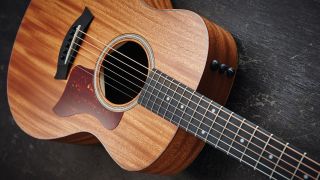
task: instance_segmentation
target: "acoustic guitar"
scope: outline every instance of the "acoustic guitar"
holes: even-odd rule
[[[174,174],[186,168],[195,158],[206,143],[273,179],[320,179],[320,164],[303,152],[241,116],[224,107],[236,74],[238,57],[236,44],[230,33],[207,19],[187,10],[173,10],[169,0],[154,1],[126,0],[104,0],[94,1],[88,0],[48,1],[34,0],[30,4],[25,14],[17,35],[11,57],[8,74],[8,99],[12,114],[19,127],[28,134],[36,138],[74,143],[87,144],[100,142],[115,161],[125,170],[162,174]]]

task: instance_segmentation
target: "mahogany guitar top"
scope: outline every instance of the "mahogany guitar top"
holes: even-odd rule
[[[95,17],[86,33],[101,41],[107,43],[119,35],[129,33],[138,34],[144,37],[152,47],[156,68],[194,89],[222,104],[226,102],[234,78],[221,77],[210,71],[210,64],[212,59],[217,58],[222,62],[237,67],[237,58],[236,47],[231,35],[209,21],[190,11],[184,10],[168,10],[172,7],[170,1],[146,1],[106,0],[94,1],[88,0],[78,1],[74,0],[66,1],[40,1],[34,0],[30,4],[21,24],[14,46],[9,67],[8,80],[8,98],[12,114],[19,127],[31,136],[41,139],[60,139],[71,142],[73,141],[70,135],[85,132],[89,133],[99,140],[111,156],[122,168],[133,171],[144,171],[167,174],[178,172],[187,166],[197,155],[203,147],[203,142],[180,130],[174,125],[141,106],[137,105],[133,108],[116,117],[121,119],[118,125],[112,130],[103,125],[108,119],[103,120],[93,113],[77,113],[60,116],[55,112],[54,108],[61,98],[68,82],[67,80],[57,80],[53,78],[56,71],[58,53],[66,32],[87,6]],[[88,61],[84,56],[77,56],[72,67],[79,65],[89,69],[94,69],[95,61]],[[215,81],[216,87],[208,86],[207,81]],[[98,59],[94,54],[86,54],[91,59]],[[91,41],[96,46],[103,48],[97,41]],[[156,10],[150,6],[163,9],[167,7],[167,10]],[[91,48],[86,44],[82,44],[83,48]],[[75,138],[81,139],[82,135],[78,134]],[[84,53],[82,48],[78,53]],[[59,110],[63,115],[63,108]]]

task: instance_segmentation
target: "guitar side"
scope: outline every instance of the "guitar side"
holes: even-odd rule
[[[231,35],[212,23],[189,11],[181,10],[156,10],[146,6],[144,2],[134,1],[129,4],[125,1],[104,1],[98,2],[84,1],[80,4],[75,1],[61,2],[50,2],[32,1],[26,13],[17,35],[11,58],[8,75],[8,95],[11,111],[19,127],[32,136],[41,139],[52,139],[71,142],[94,143],[96,138],[100,141],[115,161],[126,170],[168,174],[175,173],[181,170],[191,163],[201,150],[204,144],[199,140],[138,105],[124,114],[118,127],[113,130],[108,130],[93,116],[86,114],[77,114],[67,118],[56,115],[52,109],[61,97],[68,81],[58,81],[53,78],[56,68],[56,61],[61,44],[66,31],[85,7],[89,7],[95,16],[95,19],[87,32],[100,40],[107,42],[118,35],[129,32],[143,35],[153,48],[157,68],[171,75],[180,81],[222,104],[226,102],[234,78],[228,78],[210,70],[211,59],[218,59],[222,62],[236,68],[237,60],[236,47]],[[151,6],[163,9],[171,8],[169,1],[145,1]],[[78,56],[74,65],[80,65],[93,69],[95,63]],[[132,9],[136,11],[137,15],[133,20],[131,15],[125,12]],[[152,17],[152,21],[146,21],[146,17]],[[89,58],[96,59],[93,55]],[[87,132],[93,135],[88,136]],[[213,82],[215,86],[210,85]]]

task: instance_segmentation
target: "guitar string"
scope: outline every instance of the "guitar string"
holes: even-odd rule
[[[262,142],[266,143],[264,141],[259,138],[256,139],[258,139]],[[274,148],[275,150],[276,148],[274,146],[270,145],[268,145]],[[94,54],[97,56],[97,54],[91,52],[92,51],[90,51],[93,55]],[[261,149],[263,149],[261,147],[257,146],[258,147]],[[84,49],[88,51],[90,50],[88,50],[82,47]],[[238,126],[236,126],[232,123],[230,124],[232,124],[236,127]],[[246,131],[245,132],[249,134],[251,134]],[[119,62],[120,60],[116,58]],[[122,69],[116,66],[118,68],[122,70]],[[293,167],[290,163],[289,165]],[[277,151],[282,152],[280,150]],[[210,118],[209,121],[211,121]],[[78,43],[77,45],[79,45]],[[126,72],[125,70],[124,72]],[[288,164],[287,162],[286,164]],[[307,164],[306,166],[308,166]],[[88,59],[89,59],[89,58],[88,57]],[[113,64],[112,63],[112,65],[113,65]],[[121,76],[120,75],[120,77],[121,77]],[[139,79],[138,78],[138,80],[139,80]],[[129,82],[130,82],[130,81],[129,80]],[[143,82],[143,81],[142,80],[142,82]],[[206,116],[206,118],[207,118],[207,117]],[[223,119],[223,118],[222,117],[222,119]],[[225,120],[225,119],[224,118],[224,120]],[[270,153],[270,152],[269,151],[269,153]],[[290,155],[289,154],[289,156],[290,156]],[[303,162],[303,164],[304,164],[304,163]]]
[[[229,147],[231,146],[234,141],[238,144],[244,146],[237,141],[235,141],[236,137],[240,137],[248,142],[247,144],[251,143],[253,145],[261,150],[262,150],[260,154],[249,148],[249,150],[257,155],[261,158],[261,157],[266,160],[270,162],[274,165],[276,164],[271,161],[263,157],[263,153],[268,153],[269,155],[273,155],[274,157],[279,159],[283,162],[301,172],[313,178],[315,178],[308,173],[290,164],[286,161],[281,159],[281,158],[274,154],[268,151],[266,148],[269,144],[264,141],[261,140],[261,142],[266,143],[265,147],[263,148],[254,143],[246,138],[245,138],[239,134],[239,131],[235,133],[231,129],[227,128],[227,124],[231,124],[239,130],[241,126],[242,125],[238,126],[235,125],[231,122],[229,120],[231,116],[227,120],[222,117],[218,115],[219,111],[217,114],[214,113],[211,114],[216,115],[215,119],[218,117],[226,122],[225,126],[221,124],[214,120],[212,125],[210,128],[208,125],[204,123],[203,122],[203,118],[207,118],[210,122],[210,120],[207,116],[202,116],[200,120],[188,114],[185,114],[190,117],[190,121],[189,122],[183,119],[182,118],[182,117],[185,113],[178,108],[172,105],[170,99],[170,101],[167,106],[171,106],[175,109],[173,113],[169,111],[172,115],[172,119],[174,115],[177,109],[178,110],[182,112],[182,114],[180,118],[179,116],[180,121],[178,123],[179,126],[180,124],[181,119],[188,123],[187,130],[190,122],[192,125],[197,128],[196,132],[196,136],[199,130],[205,131],[199,127],[202,123],[208,127],[209,127],[209,133],[211,130],[211,128],[219,133],[220,134],[220,138],[218,140],[220,139],[222,135],[226,137],[232,141],[232,142]],[[149,83],[146,83],[147,86],[150,87],[150,82],[154,80],[156,84],[154,86],[151,92],[151,93],[147,91],[147,87],[145,91],[150,94],[156,98],[153,102],[155,104],[159,106],[159,108],[157,112],[159,111],[164,101],[162,100],[160,103],[160,105],[156,103],[155,102],[157,98],[162,99],[152,94],[154,90],[158,91],[158,94],[162,91],[155,89],[158,80],[151,79]],[[234,135],[233,139],[224,134],[223,135],[224,130],[228,130],[233,135]],[[223,128],[221,132],[213,128],[214,123],[218,125]],[[177,93],[173,90],[172,89],[173,92],[172,99],[176,101],[177,101],[177,105],[182,103],[174,98],[174,94]],[[191,123],[192,120],[193,119],[197,120],[198,123],[199,121],[199,125],[198,127],[193,123]],[[247,130],[242,129],[241,130],[245,132],[252,137],[255,133],[251,134],[246,131]],[[283,168],[282,166],[278,165],[281,169],[283,169],[292,174],[292,173]],[[273,135],[272,133],[272,135],[268,137],[271,138],[267,141],[268,143]],[[207,134],[213,137],[215,137],[208,133]],[[146,101],[151,101],[150,98]],[[152,110],[154,105],[152,105],[151,112]],[[283,154],[287,155],[288,154],[284,152]],[[190,107],[186,106],[188,108],[192,110]],[[165,74],[167,77],[165,79],[169,79],[167,78],[168,76]],[[163,86],[167,86],[164,83]],[[170,85],[166,87],[170,89],[169,87]],[[244,149],[248,149],[248,146]],[[171,80],[170,84],[173,82]],[[165,111],[169,110],[167,108]],[[230,148],[227,153],[228,154]],[[163,74],[161,71],[160,73]],[[206,96],[201,95],[204,97]],[[164,113],[163,118],[165,115]],[[202,138],[201,136],[198,137]],[[316,169],[315,172],[317,172]],[[171,123],[171,118],[170,121]]]
[[[89,42],[77,36],[77,38],[78,38],[87,43],[91,46],[101,51],[101,49],[95,46]],[[87,49],[76,43],[74,43],[89,52],[97,56],[99,56],[99,55],[92,52]],[[303,165],[316,172],[318,171],[308,165],[304,163],[302,163]],[[290,155],[286,153],[285,153],[286,155],[297,162],[299,162],[300,161],[296,159]],[[110,47],[109,48],[114,50],[116,52],[126,57],[128,57],[127,56],[116,50]],[[269,146],[270,146],[274,149],[280,152],[281,152],[281,150],[277,148],[270,144]],[[114,58],[118,61],[122,63],[124,63],[110,54],[106,54]],[[141,72],[130,66],[125,63],[124,64],[126,65],[141,73]],[[200,107],[204,108],[207,111],[205,112],[210,112],[207,109],[200,105]],[[258,131],[262,132],[262,133],[268,137],[264,132],[258,129]],[[231,116],[238,120],[241,120],[235,116]],[[230,115],[232,115],[231,114],[223,110],[226,114]],[[252,128],[253,128],[250,124],[246,123],[244,124],[246,124]],[[278,142],[279,142],[278,140],[272,137],[272,139]],[[256,139],[258,139],[262,142],[265,143],[264,141],[259,138]],[[142,65],[145,68],[149,70],[151,69],[149,69]],[[215,105],[212,105],[217,108],[219,108]],[[122,69],[116,66],[117,68],[122,70]],[[144,82],[137,78],[139,80],[144,83]],[[247,132],[248,131],[245,131],[249,134],[251,134]],[[146,76],[145,74],[142,75]],[[233,125],[236,127],[238,126]],[[106,61],[105,58],[104,61]],[[128,73],[125,71],[124,71],[124,72]],[[138,63],[137,61],[136,63]]]
[[[227,122],[227,120],[222,117],[217,113],[211,113],[222,119],[226,122],[233,125],[234,127],[239,128],[239,127],[231,122]],[[72,50],[76,51],[76,52],[85,57],[91,61],[91,59],[90,58],[86,56],[81,53],[80,53],[76,50],[72,48]],[[129,80],[123,77],[117,73],[116,73],[111,70],[109,70],[118,76],[130,82]],[[242,130],[242,131],[249,135],[253,135],[252,134],[243,129]],[[205,118],[211,122],[215,123],[212,120],[205,116],[202,117]],[[195,119],[201,123],[199,124],[203,124],[208,127],[210,127],[207,124],[203,123],[197,119]],[[240,137],[248,141],[249,140],[240,135],[237,135]],[[255,137],[261,141],[261,142],[266,143],[266,142],[257,137]],[[257,146],[257,147],[262,150],[263,148],[255,144],[253,145]],[[230,130],[231,129],[226,128],[228,131],[234,133],[232,134],[236,134]],[[294,167],[294,166],[284,161],[284,162],[292,167]],[[157,89],[158,93],[161,93],[166,94],[162,92],[158,90]],[[269,154],[273,154],[267,150],[265,151],[269,153]],[[113,65],[110,61],[105,61],[107,62]],[[224,126],[218,123],[216,123],[222,127]],[[192,110],[190,107],[186,106],[186,108],[188,108]],[[175,99],[173,100],[177,101],[179,104],[179,101]],[[82,47],[83,49],[88,51],[88,50]],[[271,144],[269,146],[274,148]],[[279,158],[276,155],[274,156],[277,158]],[[96,55],[98,54],[95,54],[91,52],[92,54]],[[138,87],[143,88],[143,87],[138,86]],[[115,66],[118,68],[120,67]],[[110,69],[105,68],[108,70]],[[195,113],[199,114],[198,112]],[[104,72],[103,75],[105,75]],[[282,158],[281,161],[283,161]],[[120,69],[122,70],[121,67]],[[153,70],[152,72],[154,72]]]
[[[129,73],[129,72],[122,69],[118,66],[109,61],[108,61],[105,59],[102,60],[105,62],[107,62],[113,66],[129,75],[134,78],[138,80],[143,83],[144,83],[144,81],[137,77]],[[82,47],[77,43],[74,44],[80,47],[86,51],[98,57],[99,57],[99,55],[95,53],[94,53],[86,48]],[[110,54],[106,54],[109,56],[113,58],[119,62],[123,63],[122,61]],[[75,51],[78,53],[79,51],[73,48],[71,49]],[[141,72],[145,77],[149,77],[148,76],[144,74],[140,71],[138,72]],[[103,66],[106,70],[107,68]],[[131,67],[129,64],[128,67]],[[93,62],[95,61],[90,61]],[[139,88],[141,88],[140,86]]]
[[[111,47],[107,47],[110,49],[118,53],[132,61],[149,70],[151,70],[140,63],[136,61],[122,53]],[[107,46],[106,44],[90,35],[81,30],[78,31],[84,34],[97,42],[105,46]],[[314,160],[306,156],[305,158],[319,166],[320,166],[320,164]],[[295,152],[302,156],[303,156],[303,154],[294,149],[289,146],[288,149],[290,149]],[[284,146],[286,145],[282,142],[274,138],[272,139],[275,141],[276,141],[282,145]],[[289,157],[297,162],[299,162],[299,160],[289,155]],[[268,135],[264,132],[258,129],[258,131],[268,137]],[[242,120],[235,116],[234,117],[234,118],[241,122]],[[247,123],[245,124],[247,125],[254,129],[255,128],[251,125]],[[221,110],[229,115],[231,114],[227,112],[223,110]],[[77,36],[78,38],[83,40],[82,38]],[[209,103],[208,101],[205,102]],[[312,167],[307,166],[310,168]],[[281,150],[278,151],[281,152]]]
[[[248,144],[250,143],[254,145],[260,149],[263,150],[263,149],[254,143],[245,138],[240,135],[233,132],[229,129],[228,128],[224,128],[233,134],[235,135],[235,139],[237,136],[247,140]],[[214,130],[224,136],[233,141],[231,138],[214,128],[211,128]],[[268,159],[262,156],[260,156],[264,159],[272,163],[276,168],[276,164]],[[292,174],[292,172],[291,172],[279,165],[278,166],[278,167]],[[308,174],[311,178],[312,176],[305,172],[299,169],[296,169],[299,171],[305,174]],[[294,169],[295,167],[285,161],[281,159],[280,160],[293,167]],[[81,55],[85,57],[91,61],[91,59],[83,54],[78,52]],[[249,149],[250,151],[259,156],[260,155],[256,152],[250,149]],[[226,120],[217,114],[213,113],[211,113],[218,116],[225,121]],[[192,117],[188,114],[187,115],[194,119],[201,123],[199,120],[193,117]],[[243,147],[245,146],[236,141],[236,143]],[[216,123],[216,124],[222,127],[224,126],[217,122]],[[269,154],[273,154],[266,150],[261,153],[268,152]],[[180,118],[183,118],[181,117],[179,118],[184,121],[187,122],[186,120]],[[217,139],[217,138],[213,136],[209,133],[209,135]],[[192,109],[190,107],[186,106],[186,108]],[[204,116],[206,118],[209,120],[210,120],[208,117]],[[200,127],[196,129],[204,130],[200,128]],[[119,74],[115,73],[116,75],[120,76]],[[170,106],[174,107],[173,105],[169,104]],[[157,98],[155,95],[151,94],[151,95],[156,97]],[[206,124],[203,125],[205,125],[208,127],[210,127]],[[76,51],[76,50],[72,48],[72,50]],[[130,96],[128,96],[132,98],[134,97]],[[173,98],[176,102],[177,100]],[[276,155],[274,156],[277,158],[278,158]],[[267,168],[271,170],[271,169],[267,167]],[[104,75],[106,74],[101,73]],[[126,87],[125,85],[122,86]],[[171,111],[168,112],[172,113]],[[236,127],[238,126],[233,125]],[[108,83],[107,83],[108,85],[110,84]],[[163,93],[160,91],[159,91],[159,92]],[[189,129],[187,128],[186,128],[187,130]],[[247,133],[247,134],[251,135],[248,133]],[[199,137],[203,138],[200,136],[199,136]],[[126,80],[128,81],[127,78]],[[148,83],[147,85],[149,86]],[[227,121],[226,124],[228,123]],[[210,129],[209,132],[211,131]],[[244,151],[243,153],[245,154]],[[73,55],[72,57],[74,57]],[[106,62],[108,62],[107,60]],[[108,68],[107,70],[109,70]],[[153,70],[152,72],[154,72]],[[127,95],[126,93],[125,95]],[[231,123],[230,121],[229,123]],[[230,144],[229,146],[231,146]],[[252,157],[251,159],[253,159]],[[297,176],[296,174],[295,176]],[[170,121],[171,123],[171,120]]]
[[[268,166],[261,162],[259,162],[249,155],[246,154],[240,150],[230,145],[224,141],[220,139],[220,140],[216,137],[215,137],[210,134],[208,134],[212,137],[216,139],[218,143],[221,142],[241,153],[247,157],[258,163],[263,166],[269,169],[269,170],[273,170],[272,169],[268,167]],[[227,153],[231,155],[242,162],[244,162],[248,165],[254,168],[254,166],[241,158],[241,159],[232,153],[230,152]],[[114,88],[120,92],[132,98],[132,97],[122,91],[121,91],[110,84],[106,82],[104,82]],[[89,72],[81,67],[78,66],[78,68],[84,71],[90,75],[94,77],[94,75]],[[293,174],[280,166],[277,166],[284,170],[288,172],[290,174],[297,177],[297,178],[301,179],[303,179],[298,176]],[[275,178],[270,176],[270,175],[258,168],[257,168],[259,171],[268,176],[271,178],[275,179]],[[275,170],[274,172],[285,178],[289,179],[289,178],[279,172]],[[200,136],[197,136],[200,138],[205,141],[210,143],[213,145],[215,144],[209,140],[207,140]],[[227,151],[218,145],[217,146],[218,148],[225,152]],[[184,127],[182,124],[178,124],[178,126],[180,125],[188,131],[188,128]],[[221,133],[216,129],[212,128],[212,130],[217,131],[215,132]],[[258,155],[257,153],[250,149],[248,149],[252,152]],[[223,134],[222,135],[224,136],[231,140],[232,139]],[[241,144],[240,144],[237,142],[235,142],[243,147],[245,146]],[[182,119],[179,117],[181,120],[185,121],[187,120]],[[267,159],[262,156],[263,159],[269,160]],[[74,56],[70,55],[71,57],[75,58]],[[171,113],[173,112],[169,111],[167,111]],[[251,142],[247,141],[249,142],[247,143],[253,143]],[[276,164],[271,161],[271,163]],[[154,101],[151,102],[155,103]],[[201,128],[198,129],[202,130]],[[150,95],[152,95],[151,92]],[[170,121],[172,124],[171,120]],[[149,93],[148,91],[147,93]],[[170,106],[172,106],[171,104]],[[310,177],[312,177],[311,175]]]
[[[115,72],[110,69],[106,68],[105,66],[101,65],[101,67],[103,67],[105,69],[110,71],[123,79],[135,86],[139,88],[143,88],[140,86],[139,86],[131,81]],[[115,65],[109,61],[107,61],[103,60],[106,62],[116,67],[122,71],[127,73],[131,75],[131,74],[126,71],[125,71],[119,67]],[[88,59],[92,62],[93,62],[95,61],[91,61],[91,59],[83,54],[81,53],[77,50],[73,48],[70,48],[74,51],[78,53]],[[145,82],[140,79],[137,80],[141,81],[143,83]],[[102,75],[107,75],[104,73],[102,73]],[[136,79],[136,76],[132,76],[135,77]],[[125,87],[127,88],[126,85]],[[137,91],[136,93],[138,93]]]
[[[127,96],[131,98],[135,98],[131,96],[119,89],[115,87],[109,83],[105,82],[105,84],[107,84],[113,88],[117,90]],[[80,67],[77,67],[88,73],[94,77],[94,74],[92,74],[89,72]],[[72,55],[71,55],[70,56],[74,58],[76,57]],[[74,63],[69,62],[72,64]]]
[[[221,138],[223,136],[230,140],[231,140],[231,144],[224,143],[229,147],[227,152],[225,149],[219,148],[221,149],[228,154],[230,153],[230,146],[234,149],[232,145],[233,145],[235,138],[238,136],[243,137],[238,134],[231,131],[227,128],[228,122],[223,126],[217,122],[215,123],[223,127],[222,131],[221,132],[214,128],[213,123],[211,126],[209,130],[209,134],[207,131],[207,135],[206,138],[202,137],[202,136],[197,134],[199,129],[200,130],[204,131],[200,128],[200,126],[197,127],[194,123],[191,122],[193,118],[197,120],[199,120],[188,114],[186,114],[192,118],[189,122],[181,118],[184,115],[180,115],[179,120],[179,122],[175,122],[180,126],[184,127],[188,132],[188,128],[190,124],[197,128],[196,133],[192,131],[191,130],[189,131],[195,133],[195,136],[199,136],[198,137],[206,142],[208,141],[208,135],[217,139],[216,145],[209,140],[210,143],[216,147],[219,145],[219,141],[223,141],[224,142]],[[250,140],[249,141],[245,138],[243,138],[247,140],[247,145],[245,146],[236,141],[237,144],[245,148],[242,154],[240,161],[241,162],[246,151],[248,149],[259,157],[258,161],[254,159],[255,163],[254,170],[257,168],[258,164],[259,163],[264,166],[270,170],[272,170],[270,168],[265,166],[264,164],[260,162],[261,157],[266,160],[270,162],[274,165],[274,169],[276,169],[277,165],[279,167],[287,172],[292,175],[292,173],[282,167],[283,166],[278,165],[267,159],[261,155],[266,151],[262,151],[259,156],[259,154],[253,150],[249,148],[248,147],[250,143],[258,147],[257,145]],[[172,114],[172,118],[167,118],[174,124],[174,119],[176,110],[182,111],[180,109],[172,105],[171,104],[171,99],[168,104],[168,106],[172,106],[174,108],[174,112],[170,111],[169,111],[169,107],[166,108],[164,113],[162,117],[166,116],[168,110],[171,114]],[[155,89],[156,85],[153,86],[152,90],[148,91],[148,89],[153,79],[154,75],[153,75],[151,80],[147,83],[146,84],[147,86],[145,91],[142,97],[144,97],[146,93],[150,94],[150,96],[152,96]],[[148,99],[146,103],[153,102],[151,109],[154,113],[153,108],[154,104],[156,104],[157,99],[161,99],[161,100],[158,111],[157,109],[158,113],[163,103],[163,99],[156,96],[154,101],[152,101],[150,97]],[[225,129],[226,129],[231,132],[234,136],[235,137],[231,138],[224,134],[223,133]],[[219,138],[215,137],[212,135],[210,133],[212,129],[216,131],[220,135]],[[188,122],[188,123],[187,127],[185,127],[181,124],[181,120]],[[176,90],[174,90],[172,97],[173,101],[174,99],[175,101],[174,96]],[[171,81],[170,83],[167,87],[169,88],[173,80],[169,80]],[[159,78],[154,82],[158,83]],[[275,172],[277,173],[283,177],[281,173]],[[168,79],[168,76],[164,74],[166,76],[165,79]],[[158,73],[162,74],[164,73],[160,72]],[[186,112],[184,110],[182,113]],[[215,117],[215,121],[216,119],[218,117]],[[294,173],[292,177],[296,176],[294,175]],[[200,123],[201,124],[203,117]],[[186,90],[186,88],[183,89]],[[231,115],[229,118],[230,119]]]
[[[229,150],[227,151],[219,146],[220,141],[221,142],[228,146],[226,147],[234,149],[239,152],[243,155],[250,158],[251,159],[255,162],[255,166],[250,166],[254,168],[254,169],[258,169],[260,168],[256,166],[259,164],[270,170],[272,170],[272,168],[267,166],[266,164],[260,161],[258,161],[254,158],[237,148],[230,144],[229,144],[222,139],[214,136],[209,133],[207,134],[210,136],[216,139],[217,141],[218,142],[214,143],[212,141],[205,138],[195,133],[195,136],[201,139],[206,142],[209,142],[212,146],[216,148],[218,147],[223,151],[228,154],[231,154],[241,162],[246,160],[243,160],[243,157],[240,158],[236,156]],[[280,165],[275,165],[277,164],[273,162],[266,158],[262,156],[260,156],[262,159],[266,160],[275,166],[274,167],[274,168],[278,167],[289,173],[292,177],[296,177],[299,179],[303,179],[297,175],[294,174]],[[247,148],[242,144],[237,141],[234,141],[234,140],[213,127],[212,127],[210,131],[209,132],[215,131],[221,135],[234,142],[244,148]],[[180,123],[175,123],[171,120],[169,121],[174,124],[175,124],[179,127],[182,127],[193,134],[194,132],[188,129],[189,128],[184,126]],[[246,149],[252,152],[256,155],[258,156],[260,155],[258,153],[253,150],[249,148]],[[190,123],[193,125],[195,125],[191,122],[189,122],[183,119],[181,118],[183,117],[178,117],[180,121],[184,121]],[[169,110],[166,110],[166,114],[168,112],[172,114],[172,118],[175,116],[173,112]],[[275,172],[281,176],[285,178],[287,178],[277,170]],[[151,100],[147,101],[156,104],[156,102],[155,101],[160,98],[158,98],[153,101]],[[255,145],[254,143],[247,141],[247,144],[251,144]],[[151,93],[146,91],[145,93],[152,95]],[[174,111],[179,110],[176,107]],[[168,104],[168,106],[173,106],[170,104]],[[204,130],[200,128],[196,129],[202,130]],[[270,176],[270,173],[266,175]],[[186,114],[189,116],[191,115]]]

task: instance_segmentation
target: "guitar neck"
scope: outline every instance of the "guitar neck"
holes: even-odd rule
[[[304,153],[289,144],[284,142],[278,138],[242,117],[202,95],[158,70],[154,69],[148,77],[139,97],[138,103],[160,116],[204,141],[209,144],[244,163],[250,166],[273,179],[319,179],[320,173],[320,164],[310,158]]]

